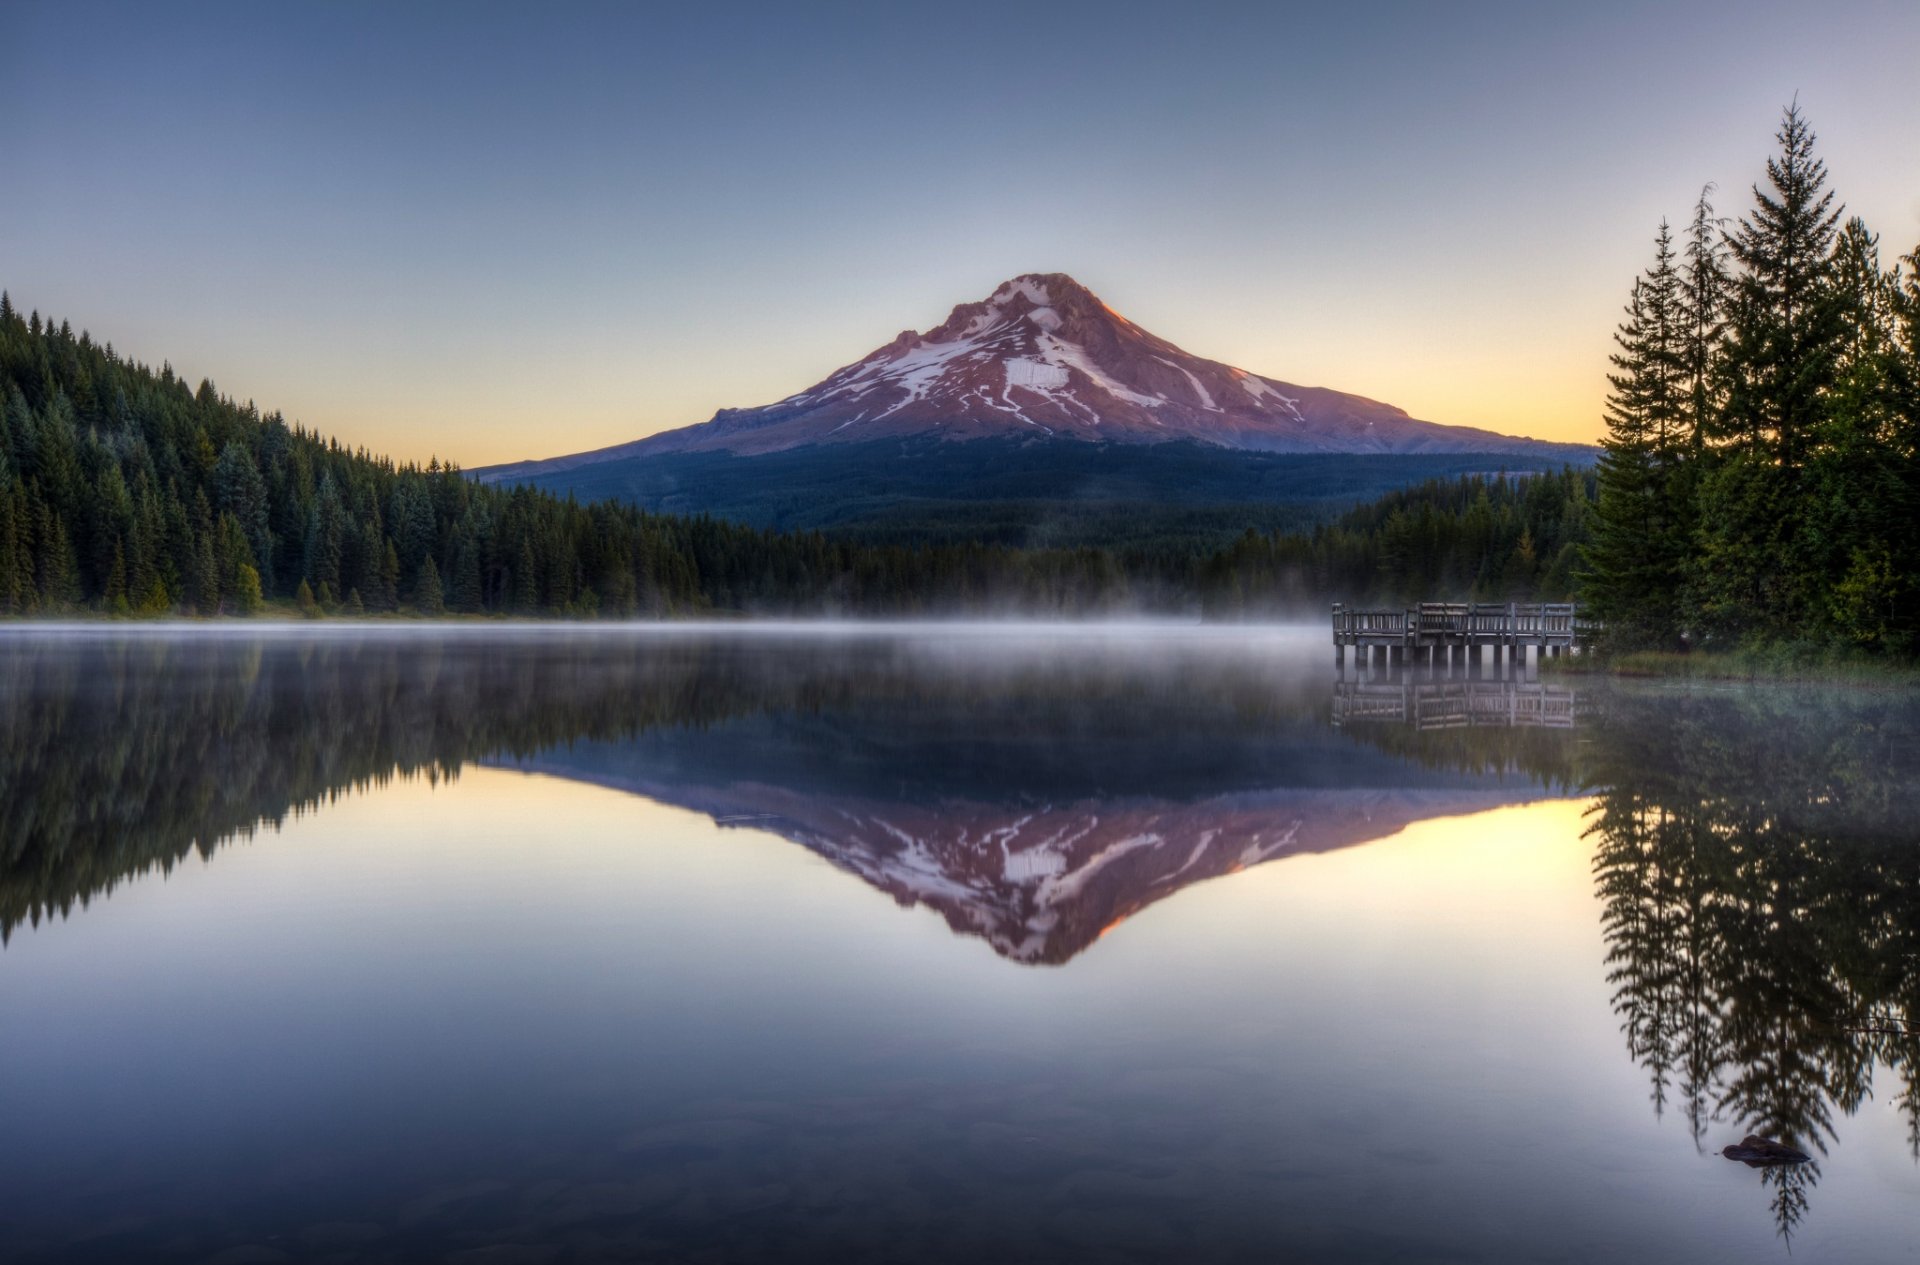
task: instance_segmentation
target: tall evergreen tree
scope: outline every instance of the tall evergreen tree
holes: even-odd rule
[[[1634,284],[1625,320],[1616,331],[1606,419],[1608,431],[1599,468],[1599,497],[1581,585],[1595,613],[1607,622],[1610,637],[1623,644],[1660,643],[1677,633],[1684,563],[1690,543],[1670,485],[1690,442],[1688,423],[1687,309],[1668,225],[1663,221],[1656,237],[1654,265]]]
[[[1826,165],[1813,154],[1815,134],[1795,103],[1786,110],[1777,138],[1781,152],[1767,162],[1768,189],[1754,185],[1755,206],[1729,237],[1729,250],[1741,268],[1731,322],[1728,430],[1790,472],[1798,468],[1819,426],[1836,370],[1843,332],[1842,307],[1834,286],[1832,252],[1841,210],[1826,187]]]
[[[442,587],[437,566],[429,555],[422,562],[415,586],[414,603],[421,613],[430,616],[436,616],[444,612],[445,607]]]
[[[214,471],[215,509],[221,513],[232,516],[245,536],[252,560],[263,573],[270,573],[272,552],[267,488],[250,451],[237,441],[229,441],[222,450]]]
[[[1722,408],[1722,389],[1718,359],[1726,323],[1730,279],[1724,233],[1710,200],[1714,185],[1703,186],[1688,226],[1681,294],[1682,356],[1686,401],[1686,419],[1691,449],[1699,453],[1716,429]]]
[[[1825,164],[1813,154],[1814,133],[1796,104],[1788,107],[1776,137],[1781,151],[1767,162],[1768,187],[1753,186],[1755,205],[1727,240],[1738,268],[1721,362],[1727,391],[1719,434],[1726,451],[1700,482],[1700,546],[1692,570],[1693,600],[1707,626],[1725,636],[1797,637],[1824,604],[1819,596],[1830,582],[1821,561],[1825,553],[1807,519],[1802,469],[1820,437],[1838,367],[1844,328],[1831,257],[1840,211],[1826,187]]]

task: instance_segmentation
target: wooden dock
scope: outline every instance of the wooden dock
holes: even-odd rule
[[[1449,667],[1482,663],[1489,654],[1494,665],[1524,666],[1539,659],[1577,652],[1589,644],[1595,627],[1581,617],[1573,603],[1425,603],[1403,608],[1357,608],[1332,604],[1332,629],[1338,667],[1344,668],[1347,648],[1354,648],[1360,666],[1408,666]]]

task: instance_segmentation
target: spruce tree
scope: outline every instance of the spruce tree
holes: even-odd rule
[[[1721,410],[1721,386],[1718,360],[1726,323],[1730,279],[1724,233],[1710,200],[1714,185],[1703,186],[1688,227],[1681,296],[1682,354],[1689,445],[1697,455],[1716,429]]]
[[[470,536],[464,536],[457,550],[448,603],[456,611],[477,612],[483,609],[483,594],[477,542]]]
[[[238,567],[229,590],[229,597],[234,613],[244,615],[257,614],[264,606],[264,600],[259,572],[251,563],[244,563]]]
[[[1902,404],[1898,385],[1900,272],[1881,268],[1877,239],[1857,217],[1847,221],[1834,246],[1834,285],[1842,330],[1833,386],[1805,477],[1807,565],[1831,581],[1823,614],[1837,636],[1849,644],[1880,649],[1906,637],[1906,587],[1901,560],[1916,512],[1909,466],[1900,456]]]
[[[1781,152],[1767,161],[1768,189],[1753,186],[1755,205],[1729,238],[1730,252],[1741,268],[1731,318],[1729,431],[1750,447],[1767,452],[1784,470],[1797,470],[1822,418],[1826,393],[1834,378],[1842,333],[1841,307],[1833,283],[1832,251],[1841,210],[1826,187],[1826,165],[1813,154],[1815,135],[1795,103],[1787,108],[1777,137]]]
[[[214,470],[215,509],[224,515],[231,515],[244,533],[252,559],[264,573],[270,571],[271,547],[267,489],[251,453],[237,441],[229,441],[222,450]]]
[[[1634,284],[1625,319],[1616,331],[1606,418],[1608,430],[1599,467],[1599,498],[1582,581],[1588,602],[1616,644],[1658,644],[1678,633],[1680,596],[1688,541],[1675,514],[1670,483],[1690,443],[1686,419],[1685,307],[1669,229],[1664,220],[1656,238],[1655,264]]]
[[[388,539],[385,544],[377,575],[376,609],[387,611],[397,609],[399,602],[399,589],[400,567],[397,551],[392,540]]]
[[[1767,189],[1754,185],[1755,206],[1730,235],[1728,248],[1738,267],[1720,361],[1726,394],[1719,430],[1723,451],[1700,483],[1700,543],[1692,568],[1692,598],[1706,624],[1725,637],[1800,638],[1823,614],[1827,576],[1802,469],[1822,432],[1837,371],[1844,325],[1831,255],[1840,211],[1826,187],[1826,167],[1813,153],[1814,134],[1796,104],[1788,107],[1776,138],[1781,151],[1767,162]]]
[[[432,617],[444,614],[444,597],[438,569],[432,557],[428,556],[422,561],[415,587],[415,605],[422,614]]]

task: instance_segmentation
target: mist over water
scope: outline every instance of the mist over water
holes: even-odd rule
[[[0,1190],[0,1257],[10,1260],[943,1260],[1898,1259],[1920,1241],[1920,857],[1919,708],[1877,692],[1610,689],[1582,681],[1337,676],[1323,628],[1116,624],[39,626],[0,633]],[[1717,1153],[1750,1131],[1794,1142],[1812,1163],[1754,1170]]]

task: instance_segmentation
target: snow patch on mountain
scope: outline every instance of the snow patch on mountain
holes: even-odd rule
[[[1077,370],[1103,391],[1114,398],[1148,408],[1158,407],[1167,402],[1163,397],[1153,397],[1134,391],[1108,373],[1080,346],[1051,334],[1044,334],[1037,340],[1041,358],[1063,368]]]
[[[1063,366],[1045,361],[1015,356],[1005,362],[1007,388],[1019,387],[1047,391],[1065,387],[1068,383],[1068,372]]]
[[[1045,307],[1052,302],[1048,289],[1037,276],[1027,275],[1010,280],[998,288],[987,301],[995,307],[1004,306],[1017,298],[1024,298],[1030,303],[1038,307]]]
[[[1043,330],[1050,333],[1057,332],[1065,322],[1057,311],[1050,307],[1039,307],[1028,312],[1026,319]]]
[[[1201,381],[1190,369],[1164,357],[1154,357],[1159,361],[1176,369],[1186,376],[1203,408],[1218,411],[1218,407],[1214,402],[1213,398]]]

